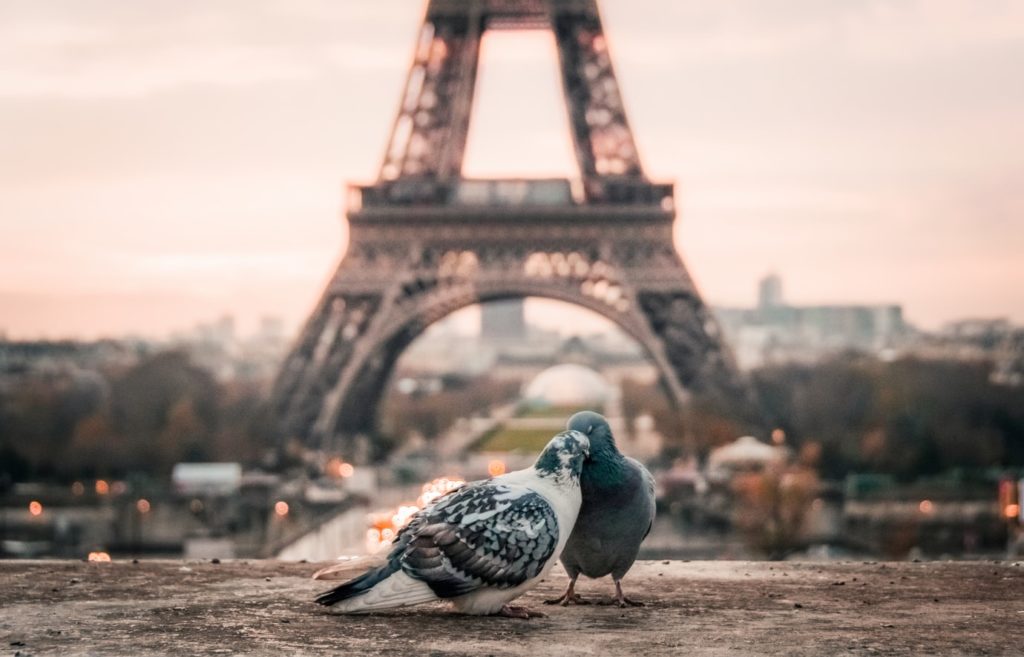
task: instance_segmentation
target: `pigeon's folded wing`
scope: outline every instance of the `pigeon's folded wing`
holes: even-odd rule
[[[644,539],[649,534],[656,516],[656,483],[652,475],[640,462],[627,456],[626,460],[640,473],[643,480],[642,494],[644,495],[647,505],[648,510],[649,522],[643,536]]]
[[[407,574],[428,584],[439,597],[448,598],[463,595],[484,587],[504,589],[515,587],[539,575],[557,546],[559,531],[555,512],[543,497],[523,486],[483,482],[467,486],[443,498],[417,515],[399,536],[389,558],[397,559]]]

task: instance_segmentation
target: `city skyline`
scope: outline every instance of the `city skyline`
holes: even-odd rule
[[[346,245],[342,183],[374,179],[403,81],[423,4],[417,0],[346,4],[315,0],[164,7],[109,0],[90,2],[6,3],[0,10],[5,65],[0,70],[0,116],[8,129],[1,158],[0,327],[12,337],[86,337],[166,334],[227,313],[249,326],[263,315],[280,315],[293,327],[306,317]],[[680,216],[675,240],[709,304],[751,305],[757,279],[771,270],[783,275],[791,303],[899,303],[909,321],[929,328],[964,316],[1004,316],[1024,323],[1024,228],[1020,182],[1024,177],[1024,100],[1014,64],[1024,56],[1024,9],[1011,3],[783,2],[769,9],[751,0],[716,3],[604,0],[602,10],[636,137],[650,177],[677,181]],[[487,36],[466,165],[467,175],[572,175],[574,167],[550,35],[527,33]],[[523,130],[505,130],[512,116],[522,118]]]

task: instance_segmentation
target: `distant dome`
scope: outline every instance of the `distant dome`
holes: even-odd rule
[[[610,395],[610,386],[595,370],[576,364],[560,364],[547,369],[540,373],[525,387],[525,399],[530,403],[554,406],[580,406],[603,405]]]

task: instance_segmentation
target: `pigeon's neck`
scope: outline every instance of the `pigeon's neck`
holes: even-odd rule
[[[533,471],[536,477],[558,487],[579,487],[580,483],[580,476],[578,472],[569,468],[563,467],[552,469],[546,469],[542,467],[534,466]]]
[[[536,475],[559,486],[579,486],[579,478],[582,467],[583,454],[573,455],[547,448],[538,459],[534,465],[533,469]]]
[[[590,489],[616,486],[624,480],[627,474],[625,459],[612,443],[593,448],[589,462],[584,469],[581,477],[583,486]]]

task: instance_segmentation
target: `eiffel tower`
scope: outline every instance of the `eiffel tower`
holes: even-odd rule
[[[350,244],[344,257],[278,375],[271,398],[285,436],[298,439],[311,448],[367,453],[377,406],[398,356],[430,324],[467,305],[508,298],[545,297],[583,306],[613,321],[640,344],[656,367],[670,399],[681,405],[693,390],[719,398],[739,417],[752,418],[752,404],[718,329],[673,245],[674,199],[672,184],[650,182],[644,173],[625,112],[595,0],[430,0],[416,43],[413,62],[376,183],[349,187]],[[547,29],[555,35],[563,89],[581,179],[467,179],[461,173],[476,80],[481,37],[487,30]]]

